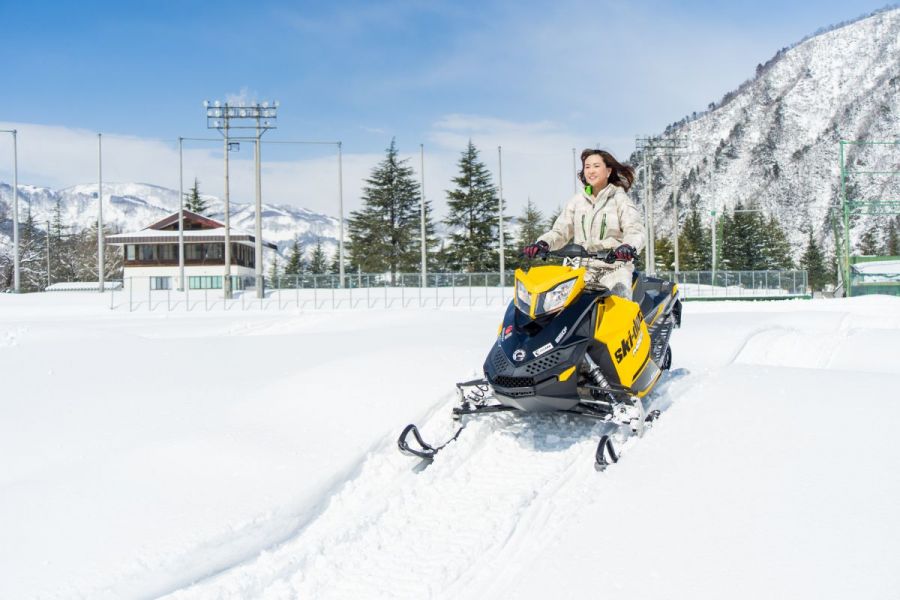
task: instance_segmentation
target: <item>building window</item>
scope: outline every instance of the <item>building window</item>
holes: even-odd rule
[[[133,261],[135,260],[136,254],[135,245],[131,244],[126,245],[126,260]]]
[[[161,245],[157,247],[157,252],[159,259],[169,261],[175,260],[177,257],[177,247],[173,245],[170,244],[166,245]]]
[[[222,276],[189,276],[189,289],[222,289]]]
[[[186,259],[191,260],[202,260],[201,245],[197,244],[190,244],[185,246],[185,253]]]
[[[171,289],[171,277],[150,277],[150,284],[151,290],[167,290]]]
[[[151,245],[139,245],[138,250],[139,256],[141,261],[152,261],[155,259],[154,255],[154,251],[155,247]]]
[[[224,244],[208,244],[206,257],[215,259],[224,258]]]

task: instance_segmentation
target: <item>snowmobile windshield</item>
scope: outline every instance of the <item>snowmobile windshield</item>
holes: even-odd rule
[[[516,308],[524,315],[532,319],[556,311],[561,310],[570,303],[579,295],[584,287],[584,275],[585,271],[584,267],[558,266],[549,265],[532,267],[527,273],[520,269],[516,270],[515,301]]]

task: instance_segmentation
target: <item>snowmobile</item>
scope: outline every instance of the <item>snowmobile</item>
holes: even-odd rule
[[[459,405],[453,408],[453,416],[457,421],[469,416],[508,411],[568,413],[629,426],[634,434],[642,436],[646,425],[659,416],[659,411],[646,411],[643,399],[652,391],[663,372],[672,366],[672,353],[669,343],[672,331],[681,325],[682,306],[676,283],[634,272],[631,300],[614,295],[607,289],[586,289],[583,259],[598,259],[610,264],[617,262],[614,253],[592,253],[572,243],[560,250],[543,253],[543,258],[562,257],[562,265],[542,265],[515,272],[514,297],[507,308],[497,336],[484,362],[484,378],[458,383]],[[452,438],[438,448],[425,442],[414,423],[407,426],[397,440],[400,451],[430,461],[444,446],[457,439],[464,427],[464,422]],[[602,469],[619,459],[608,435],[602,436],[595,455],[597,469]]]

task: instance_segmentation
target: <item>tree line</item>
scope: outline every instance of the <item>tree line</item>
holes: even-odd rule
[[[98,281],[98,228],[96,224],[88,228],[77,230],[73,227],[64,225],[60,200],[57,200],[51,220],[42,227],[35,220],[29,208],[19,230],[20,289],[24,292],[40,291],[52,283],[74,281]],[[13,250],[10,246],[9,251],[0,251],[0,291],[14,288],[14,261]],[[104,274],[107,279],[121,279],[123,274],[123,257],[120,251],[107,247],[104,257]],[[104,227],[104,237],[118,232],[113,227]],[[0,210],[0,223],[5,221],[5,211]],[[10,221],[10,238],[12,233]]]

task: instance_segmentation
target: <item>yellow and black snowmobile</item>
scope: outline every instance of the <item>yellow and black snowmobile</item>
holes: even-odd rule
[[[672,357],[669,341],[673,329],[681,325],[681,305],[676,284],[636,272],[633,278],[633,301],[612,294],[608,289],[585,289],[585,268],[579,265],[583,259],[599,259],[611,264],[616,261],[613,253],[589,253],[580,246],[572,244],[547,255],[564,258],[562,266],[548,265],[516,270],[514,298],[508,307],[494,343],[484,363],[484,378],[457,384],[461,403],[453,409],[454,417],[504,411],[544,412],[561,411],[628,425],[638,435],[642,435],[645,424],[659,415],[657,411],[646,412],[642,399],[652,391],[663,372],[671,367]],[[406,426],[397,443],[402,451],[429,460],[445,445],[436,448],[424,442],[415,425]],[[602,436],[595,457],[600,468],[618,459],[608,436]],[[409,445],[409,434],[415,437],[418,447]]]

